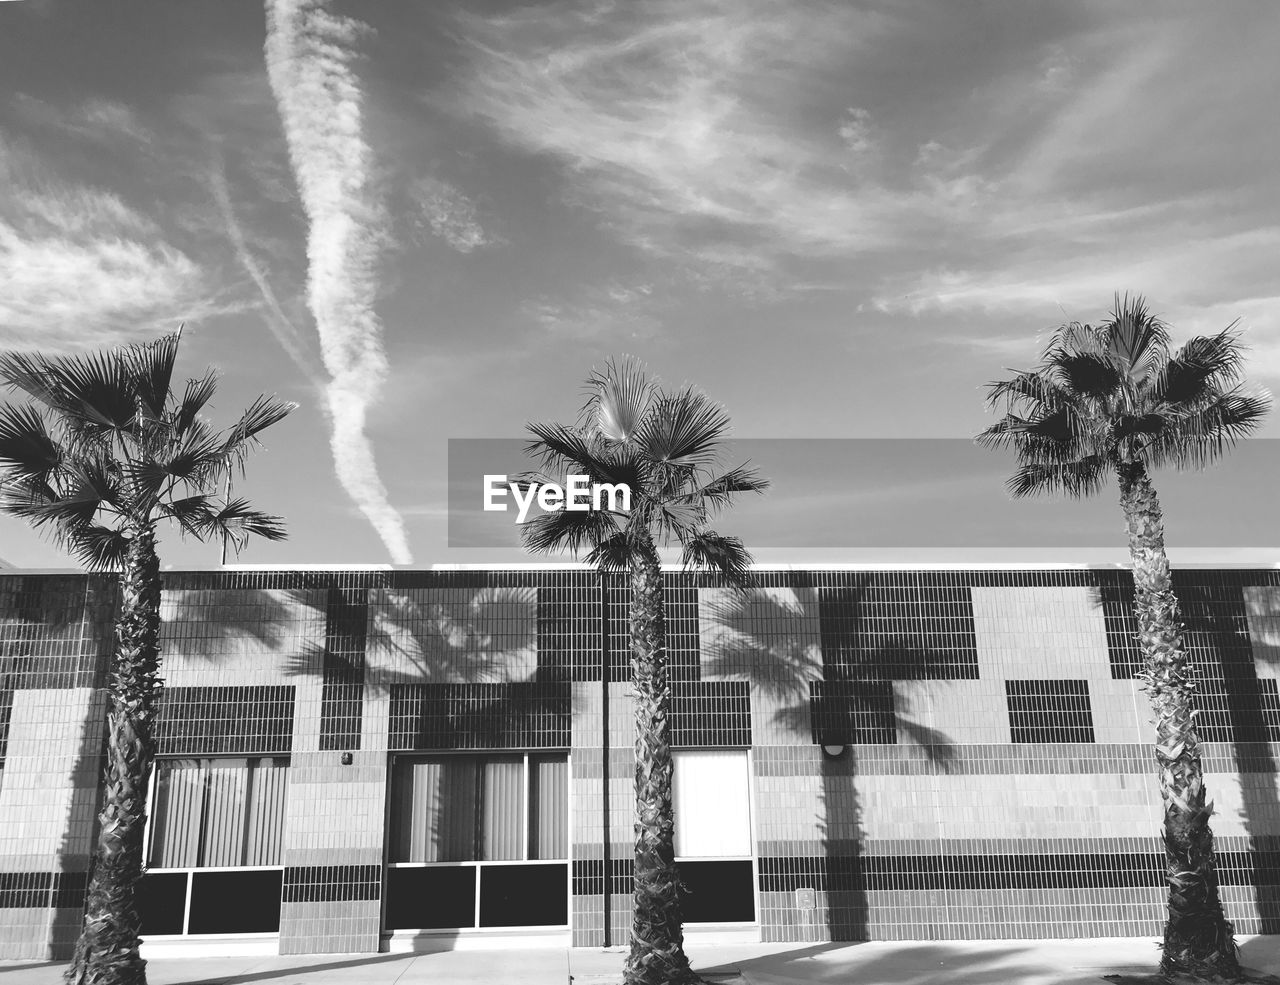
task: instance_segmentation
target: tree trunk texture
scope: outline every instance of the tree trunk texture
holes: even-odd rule
[[[1157,764],[1164,811],[1164,839],[1169,896],[1160,972],[1170,976],[1234,980],[1242,977],[1232,925],[1225,918],[1219,895],[1210,818],[1213,806],[1206,799],[1199,739],[1192,714],[1196,682],[1183,643],[1178,601],[1173,591],[1164,542],[1161,508],[1153,486],[1142,463],[1121,463],[1118,472],[1133,568],[1138,635],[1145,666],[1140,676],[1155,715]]]
[[[133,532],[121,578],[122,600],[114,634],[113,660],[108,686],[109,698],[107,758],[99,835],[88,888],[84,925],[65,978],[70,985],[146,985],[145,964],[139,953],[140,918],[135,903],[135,889],[142,875],[147,787],[154,758],[153,723],[155,700],[158,694],[160,582],[154,532],[149,525],[139,525]]]
[[[672,789],[673,761],[669,742],[671,695],[666,656],[665,621],[662,575],[656,550],[650,541],[634,551],[630,566],[631,588],[630,626],[636,723],[636,806],[632,941],[623,977],[627,985],[678,985],[700,981],[692,971],[684,951],[679,879],[674,860]]]

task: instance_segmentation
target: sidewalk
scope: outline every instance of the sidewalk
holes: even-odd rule
[[[1153,938],[1096,940],[877,942],[857,944],[690,945],[688,951],[695,968],[713,983],[752,985],[801,985],[805,983],[884,985],[1101,985],[1101,975],[1116,973],[1137,974],[1154,971],[1159,956]],[[489,951],[476,950],[414,954],[298,956],[250,958],[154,959],[147,964],[149,985],[300,985],[314,982],[347,985],[466,985],[515,982],[533,985],[611,985],[618,982],[625,952],[555,948]],[[7,985],[59,985],[63,964],[0,961],[0,980]],[[1238,938],[1245,965],[1253,971],[1280,974],[1280,936]]]

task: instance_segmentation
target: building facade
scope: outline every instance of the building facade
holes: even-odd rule
[[[591,948],[628,942],[634,769],[625,580],[573,566],[447,570],[229,570],[163,575],[163,690],[141,902],[146,949],[318,953],[558,942]],[[684,884],[687,934],[769,941],[1157,935],[1164,920],[1160,812],[1146,699],[1137,686],[1131,577],[1115,569],[839,569],[760,569],[759,587],[744,598],[699,575],[666,573],[667,626],[674,709],[676,848]],[[65,957],[79,930],[98,805],[115,584],[107,576],[2,572],[0,586],[0,958]],[[1176,571],[1191,653],[1199,672],[1202,728],[1225,906],[1241,934],[1280,931],[1280,802],[1275,775],[1280,739],[1280,569],[1193,569]]]

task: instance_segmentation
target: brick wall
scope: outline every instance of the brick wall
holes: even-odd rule
[[[765,941],[1155,935],[1163,920],[1159,817],[1146,699],[1136,688],[1130,579],[1116,571],[763,571],[760,588],[745,599],[694,576],[667,575],[674,742],[680,748],[744,748],[750,751],[760,934]],[[567,568],[555,571],[178,573],[165,576],[161,753],[186,756],[289,755],[279,945],[282,953],[375,952],[382,934],[388,765],[398,751],[564,749],[570,751],[570,932],[576,946],[626,943],[629,926],[634,712],[627,681],[626,582]],[[4,574],[0,587],[0,957],[38,958],[65,953],[78,930],[97,802],[113,587],[99,576]],[[1194,570],[1176,572],[1192,654],[1201,675],[1206,762],[1227,910],[1241,934],[1280,930],[1280,808],[1275,765],[1280,752],[1280,572]]]

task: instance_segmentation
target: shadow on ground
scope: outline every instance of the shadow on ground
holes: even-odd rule
[[[1033,947],[1014,943],[995,952],[974,953],[971,948],[934,943],[886,948],[865,944],[854,945],[833,943],[816,945],[697,969],[699,974],[715,976],[736,970],[749,982],[772,983],[809,982],[819,983],[892,982],[898,985],[924,985],[937,982],[947,985],[989,985],[1043,980],[1044,965],[1035,959]]]
[[[417,954],[398,954],[371,955],[319,963],[302,963],[289,967],[255,969],[237,974],[207,977],[185,982],[184,985],[235,985],[286,978],[296,979],[300,976],[310,976],[316,973],[358,968],[398,961],[411,962]]]

